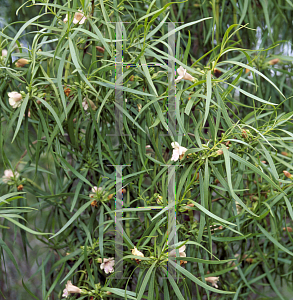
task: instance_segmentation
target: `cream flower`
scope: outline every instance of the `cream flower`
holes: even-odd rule
[[[87,111],[89,107],[89,103],[91,107],[94,111],[95,110],[97,109],[97,108],[93,102],[94,101],[89,100],[91,99],[86,100],[86,98],[84,98],[82,104],[83,107],[85,111]]]
[[[93,192],[88,195],[91,197],[91,198],[97,195],[97,192],[101,192],[102,191],[102,187],[99,187],[99,188],[96,186],[94,186],[91,191]]]
[[[186,257],[186,253],[184,252],[186,248],[186,245],[184,245],[178,249],[179,251],[179,256],[182,257]],[[170,251],[169,256],[172,257],[176,257],[176,249],[172,249],[174,250]],[[187,261],[185,261],[181,260],[180,263],[180,264],[187,263]]]
[[[79,288],[75,286],[70,282],[72,281],[67,281],[67,283],[65,289],[63,291],[63,295],[61,296],[67,298],[70,294],[79,293],[81,293],[82,290]]]
[[[105,271],[106,274],[111,273],[115,272],[114,271],[113,267],[115,263],[115,262],[114,258],[111,258],[105,259],[105,257],[102,264],[101,262],[100,269]]]
[[[206,277],[205,279],[206,281],[211,283],[213,287],[214,286],[216,288],[218,288],[217,281],[219,281],[219,277]]]
[[[19,173],[15,171],[13,174],[13,171],[10,169],[4,171],[4,176],[2,176],[2,181],[5,183],[7,183],[13,179],[14,177],[17,178],[19,177]]]
[[[239,202],[235,201],[236,206],[237,214],[241,214],[240,213],[242,209],[242,208],[239,204]]]
[[[20,59],[15,63],[16,67],[23,67],[27,64],[29,64],[29,61],[26,59],[22,58]]]
[[[82,11],[83,10],[78,10],[78,12],[76,12],[74,16],[73,23],[75,24],[80,23],[78,24],[83,24],[87,18],[84,15]],[[63,21],[65,24],[68,20],[68,14],[66,14],[65,19],[64,17]]]
[[[171,145],[174,150],[173,149],[173,153],[172,156],[171,161],[177,161],[179,158],[182,159],[185,153],[188,149],[184,147],[182,147],[176,142],[172,142]]]
[[[175,81],[175,83],[180,82],[182,80],[188,80],[194,82],[195,80],[195,78],[188,73],[187,73],[186,69],[184,69],[181,65],[177,70],[177,71],[179,75]]]
[[[8,93],[9,100],[9,104],[14,108],[16,108],[20,106],[22,101],[21,102],[22,98],[22,95],[20,93],[13,91],[15,92],[12,92]]]
[[[6,49],[2,49],[2,56],[7,56],[8,51]]]
[[[138,250],[135,246],[134,249],[131,249],[132,253],[132,255],[143,257],[144,257],[144,254],[142,252],[138,251]],[[142,261],[140,259],[137,260]]]

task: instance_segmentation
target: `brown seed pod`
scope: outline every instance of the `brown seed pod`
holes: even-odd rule
[[[93,207],[97,207],[97,201],[95,200],[91,202],[91,206]]]
[[[221,76],[222,72],[223,71],[218,70],[220,69],[214,68],[213,74],[215,74],[213,75],[217,77],[217,78]]]
[[[69,88],[65,88],[64,91],[65,95],[68,97],[71,91],[71,89]]]
[[[22,191],[24,187],[21,183],[17,188],[18,191]]]
[[[105,51],[106,50],[102,47],[98,46],[96,46],[97,51],[101,53],[104,53]]]

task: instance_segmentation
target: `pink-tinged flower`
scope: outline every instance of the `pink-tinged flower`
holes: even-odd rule
[[[66,298],[71,294],[77,293],[81,293],[82,291],[81,289],[76,286],[75,286],[70,282],[72,281],[67,281],[67,283],[65,289],[64,288],[62,297],[66,297]]]
[[[87,18],[84,15],[82,11],[83,10],[78,10],[78,12],[76,12],[74,16],[73,23],[75,24],[80,23],[78,24],[83,24]],[[66,14],[65,19],[64,17],[63,21],[65,24],[68,20],[68,14]]]
[[[185,153],[188,149],[184,147],[182,147],[176,142],[172,142],[171,145],[173,149],[173,153],[172,156],[171,161],[177,161],[179,158],[182,159]]]
[[[9,104],[14,108],[16,108],[20,106],[22,101],[22,95],[19,93],[14,91],[9,93],[8,94],[9,100]]]
[[[27,64],[29,64],[29,61],[26,59],[22,58],[20,59],[15,63],[16,67],[23,67]]]
[[[206,281],[211,283],[213,287],[218,288],[217,281],[219,281],[219,277],[206,277],[205,279]]]
[[[13,174],[13,171],[10,169],[4,171],[4,176],[2,176],[2,181],[5,183],[7,183],[13,179],[14,177],[17,178],[19,177],[19,173],[15,171]]]
[[[195,78],[188,73],[187,73],[186,69],[185,69],[181,66],[177,69],[178,75],[179,75],[175,81],[176,83],[181,81],[182,80],[188,80],[194,82],[195,80]]]
[[[184,245],[178,249],[179,251],[179,256],[182,257],[186,257],[186,253],[184,252],[186,248],[186,245]],[[176,257],[176,249],[172,249],[174,250],[170,251],[169,256],[172,257]],[[187,261],[185,261],[181,260],[180,263],[181,264],[187,263]]]
[[[8,51],[6,49],[2,49],[2,56],[7,56]]]
[[[105,271],[106,274],[113,273],[114,271],[114,267],[113,269],[115,262],[114,258],[108,258],[107,260],[105,257],[102,264],[101,262],[100,269]]]

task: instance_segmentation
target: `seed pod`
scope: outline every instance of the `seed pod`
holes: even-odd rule
[[[284,231],[288,230],[288,232],[292,232],[293,230],[291,227],[284,227],[283,229]]]
[[[71,89],[69,88],[65,88],[64,91],[65,95],[68,97],[71,91]]]
[[[108,200],[111,200],[113,198],[114,194],[109,194],[108,196]]]
[[[97,201],[95,200],[91,202],[91,206],[93,207],[97,207]]]
[[[17,188],[18,191],[22,191],[24,187],[21,183]]]
[[[217,78],[221,76],[222,72],[223,71],[218,70],[220,69],[214,68],[214,72],[213,73]]]
[[[97,51],[101,53],[104,53],[105,51],[106,50],[102,47],[98,46],[96,46]]]

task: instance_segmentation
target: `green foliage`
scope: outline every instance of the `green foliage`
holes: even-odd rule
[[[38,1],[25,2],[18,12],[28,14],[25,22],[11,23],[0,32],[2,49],[7,49],[0,62],[1,127],[0,146],[3,170],[12,170],[13,175],[3,178],[0,188],[1,258],[3,271],[0,277],[2,295],[9,299],[15,295],[8,282],[10,261],[22,280],[20,299],[30,296],[37,299],[60,299],[68,279],[80,289],[69,297],[78,299],[285,299],[292,286],[292,219],[292,143],[292,59],[289,55],[292,17],[292,4],[290,0],[196,1],[183,2],[147,1]],[[168,98],[168,22],[176,22],[176,70],[181,66],[193,77],[191,81],[182,80],[176,84],[176,103],[177,137],[168,135],[168,114],[170,110]],[[123,22],[123,90],[125,102],[117,108],[123,113],[123,136],[116,136],[115,93],[117,43],[115,25],[119,21]],[[102,260],[115,257],[116,214],[123,212],[123,278],[116,280],[111,263]],[[176,212],[176,262],[168,258],[168,212],[174,208]],[[168,165],[176,165],[176,205],[168,202],[169,185]],[[16,248],[20,249],[34,271],[28,276],[22,269]],[[123,165],[123,190],[116,191],[116,165]],[[121,191],[123,195],[123,210],[117,210],[115,199]],[[180,159],[174,159],[176,150],[171,147],[175,140],[181,146]],[[177,278],[168,274],[167,263],[176,269]]]

